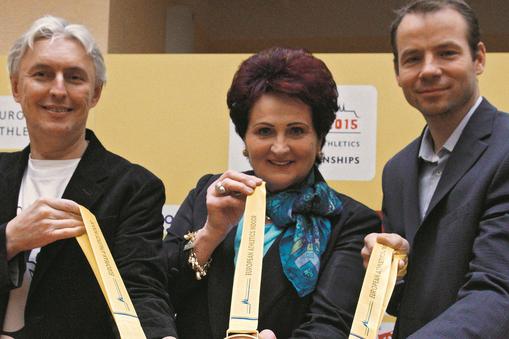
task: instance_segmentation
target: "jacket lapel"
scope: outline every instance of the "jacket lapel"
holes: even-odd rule
[[[6,165],[7,169],[0,174],[1,179],[0,184],[0,208],[2,217],[0,222],[7,222],[15,217],[17,213],[19,191],[23,175],[27,165],[29,153],[30,153],[29,148],[25,148],[22,152],[18,152],[9,164]]]
[[[27,147],[24,151],[15,153],[9,161],[5,161],[3,166],[0,171],[0,223],[6,223],[14,218],[17,213],[17,205],[20,187],[25,168],[26,168],[29,154],[29,148]],[[6,309],[9,297],[9,293],[0,293],[0,324],[2,324],[4,319]],[[19,278],[22,279],[23,273],[20,272]]]
[[[420,223],[419,199],[418,188],[418,183],[419,161],[418,154],[422,136],[410,145],[410,149],[406,153],[406,158],[402,163],[406,164],[405,171],[403,175],[403,195],[401,196],[402,206],[403,223],[405,230],[405,237],[411,245]]]
[[[492,130],[496,109],[483,98],[483,101],[471,118],[467,124],[457,144],[448,160],[442,176],[435,191],[423,220],[423,223],[433,210],[445,196],[465,174],[485,151],[488,146],[484,139],[490,135]]]
[[[92,132],[87,130],[87,140],[89,140],[89,145],[64,192],[62,198],[72,200],[90,209],[94,206],[95,202],[104,194],[101,182],[107,178],[107,169],[103,167],[103,155],[106,151]],[[67,239],[54,242],[42,248],[37,258],[37,268],[34,275],[29,293],[30,296],[35,290],[54,260],[57,258],[57,254],[61,251],[63,247],[77,240],[73,239]]]
[[[293,288],[285,276],[281,263],[279,251],[279,243],[284,233],[283,231],[273,243],[264,257],[263,261],[262,272],[261,288],[259,310],[259,319],[263,318],[263,314],[268,314],[273,305],[279,300],[279,296],[286,292],[288,288]]]

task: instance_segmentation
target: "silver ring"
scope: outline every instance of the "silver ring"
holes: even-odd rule
[[[217,182],[214,187],[217,194],[218,193],[220,195],[225,195],[227,193],[227,189],[223,186],[221,182]]]

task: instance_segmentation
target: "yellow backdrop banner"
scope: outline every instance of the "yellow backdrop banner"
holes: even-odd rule
[[[180,204],[202,174],[222,172],[228,167],[228,146],[229,118],[226,103],[226,94],[234,73],[241,61],[247,58],[248,54],[191,54],[173,55],[107,55],[108,82],[104,88],[101,100],[90,116],[89,124],[107,148],[150,169],[163,180],[167,191],[167,204]],[[332,187],[359,200],[374,209],[381,209],[381,171],[388,159],[420,133],[425,123],[419,112],[409,106],[395,80],[391,54],[317,54],[329,67],[338,85],[373,85],[378,92],[377,123],[376,173],[371,181],[329,181]],[[500,109],[509,111],[506,76],[509,72],[509,53],[488,53],[485,73],[480,77],[481,93]],[[11,95],[6,67],[0,67],[0,95]],[[6,56],[0,56],[0,65],[6,65]]]

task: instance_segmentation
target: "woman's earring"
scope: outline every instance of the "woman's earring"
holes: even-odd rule
[[[322,163],[324,156],[324,155],[323,151],[320,151],[317,155],[316,161],[318,164]]]
[[[242,152],[243,155],[247,158],[249,155],[247,149],[245,148]]]

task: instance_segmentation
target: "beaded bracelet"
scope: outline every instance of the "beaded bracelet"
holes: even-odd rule
[[[199,264],[194,248],[196,237],[197,232],[188,232],[183,238],[188,241],[184,248],[184,251],[191,250],[188,258],[188,262],[190,265],[192,270],[195,272],[197,280],[201,280],[204,276],[205,277],[212,261],[212,258],[210,258],[202,265]]]

